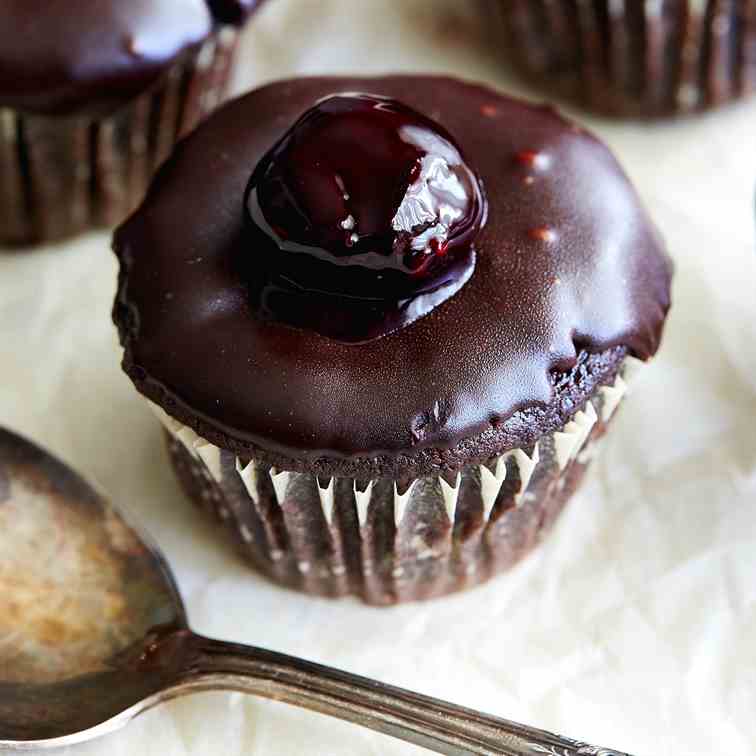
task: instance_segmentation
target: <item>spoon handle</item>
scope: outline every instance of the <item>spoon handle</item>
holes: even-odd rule
[[[457,756],[476,754],[515,756],[630,756],[622,752],[597,747],[468,709],[366,678],[267,650],[193,636],[186,664],[174,694],[200,689],[231,689],[281,701],[342,719],[427,748],[435,752]]]

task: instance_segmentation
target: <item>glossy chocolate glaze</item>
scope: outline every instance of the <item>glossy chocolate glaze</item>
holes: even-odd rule
[[[0,6],[0,107],[7,107],[27,113],[99,115],[110,111],[149,88],[183,52],[207,38],[214,28],[215,22],[205,0],[46,0],[40,3],[29,0],[5,0]]]
[[[464,160],[452,136],[431,120],[396,101],[363,93],[328,97],[306,112],[256,166],[245,193],[246,249],[237,262],[250,291],[257,317],[306,328],[351,344],[378,338],[423,316],[458,291],[470,277],[474,264],[473,241],[485,219],[486,205],[480,181]]]
[[[462,462],[467,457],[527,444],[570,416],[599,383],[611,380],[626,351],[644,360],[656,352],[670,300],[671,266],[661,241],[619,165],[601,143],[548,108],[527,105],[484,88],[441,77],[400,76],[385,78],[314,78],[275,83],[226,105],[184,141],[159,173],[141,209],[116,232],[115,245],[122,267],[114,315],[125,348],[124,367],[141,391],[214,442],[238,452],[269,452],[309,466],[341,460],[355,473],[363,457],[389,458],[417,472],[431,465]],[[302,113],[322,97],[344,91],[364,91],[395,98],[440,123],[456,140],[483,178],[489,205],[488,221],[476,240],[478,258],[472,278],[459,292],[422,319],[387,336],[359,345],[343,344],[311,332],[257,319],[250,309],[247,287],[233,264],[244,243],[244,191],[249,175],[260,159]]]

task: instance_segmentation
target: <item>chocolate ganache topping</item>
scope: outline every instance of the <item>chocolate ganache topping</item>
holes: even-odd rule
[[[214,17],[206,0],[4,0],[0,5],[0,106],[34,114],[69,114],[97,116],[110,111],[149,88],[171,64],[187,50],[205,40],[219,22],[244,20],[243,8],[251,11],[253,4],[237,0],[215,0],[223,14]]]
[[[588,396],[570,390],[571,385],[588,385],[599,369],[608,381],[625,353],[645,360],[657,351],[670,298],[671,265],[663,244],[624,173],[603,143],[548,108],[525,104],[485,88],[442,77],[398,76],[383,78],[307,78],[270,84],[222,107],[181,144],[159,172],[141,208],[116,233],[114,245],[122,267],[114,315],[125,350],[123,366],[140,391],[204,437],[239,454],[288,461],[292,469],[345,470],[357,473],[362,460],[392,460],[417,474],[478,455],[526,445],[564,424]],[[424,316],[381,337],[354,344],[260,316],[253,296],[254,266],[239,261],[260,261],[260,281],[269,281],[265,258],[284,256],[340,267],[330,258],[362,248],[343,244],[351,214],[358,235],[386,228],[393,204],[376,205],[378,224],[363,214],[372,191],[356,181],[343,194],[365,192],[356,207],[344,199],[332,174],[325,172],[324,204],[308,199],[319,177],[278,158],[274,145],[286,154],[314,148],[305,130],[301,144],[286,139],[302,114],[342,100],[323,99],[342,92],[367,92],[396,101],[432,121],[431,131],[457,147],[460,183],[471,189],[463,165],[479,171],[487,205],[487,219],[474,238],[475,266],[466,284]],[[255,201],[247,190],[255,166],[272,170],[257,178],[270,194]],[[304,208],[318,221],[307,226],[307,216],[283,217],[283,230],[269,222],[279,210]],[[307,251],[282,252],[286,234],[294,234]],[[251,215],[264,212],[269,231],[250,229]],[[391,257],[396,232],[375,253],[384,262]],[[393,257],[396,275],[412,277],[406,260]],[[306,183],[290,196],[291,170]],[[391,143],[386,122],[369,126]],[[388,166],[375,174],[382,183],[394,168]]]
[[[485,201],[477,177],[465,163],[451,136],[429,119],[392,99],[364,94],[341,94],[326,98],[307,111],[258,164],[246,189],[245,207],[250,253],[242,258],[259,316],[315,331],[351,343],[381,336],[422,316],[457,291],[469,279],[474,263],[473,239],[484,219]]]

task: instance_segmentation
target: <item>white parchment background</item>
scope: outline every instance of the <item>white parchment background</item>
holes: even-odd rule
[[[334,603],[283,591],[252,574],[181,497],[166,462],[159,428],[118,368],[119,354],[109,316],[116,272],[107,234],[92,234],[68,245],[0,258],[0,422],[46,444],[136,513],[156,538],[175,568],[193,626],[201,632],[296,654],[642,756],[754,753],[756,749],[756,262],[753,203],[756,174],[756,101],[702,118],[657,125],[604,123],[578,115],[611,144],[636,182],[668,240],[677,265],[675,303],[660,356],[642,378],[588,480],[543,548],[510,574],[470,593],[424,605],[377,610],[349,601]],[[249,27],[237,88],[304,72],[444,71],[521,92],[482,43],[472,4],[451,0],[271,0]],[[237,695],[204,694],[153,710],[113,737],[66,751],[71,756],[161,756],[421,753],[418,749],[315,715]]]

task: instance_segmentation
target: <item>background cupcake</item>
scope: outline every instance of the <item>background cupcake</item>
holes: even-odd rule
[[[751,94],[756,88],[756,2],[749,0],[597,0],[490,0],[489,5],[502,22],[496,33],[505,37],[505,52],[526,72],[558,92],[596,111],[611,115],[656,116],[697,111]]]
[[[178,138],[218,104],[225,91],[237,39],[237,26],[245,17],[254,4],[219,0],[212,4],[219,14],[214,17],[204,0],[137,0],[130,2],[84,0],[38,3],[10,0],[0,7],[0,243],[15,245],[64,238],[89,227],[111,225],[123,219],[141,198],[152,174]]]
[[[602,143],[548,109],[528,105],[446,77],[392,77],[380,79],[320,78],[285,81],[260,89],[224,107],[183,143],[162,169],[141,209],[115,233],[122,274],[114,314],[125,350],[123,367],[165,424],[174,465],[188,495],[216,513],[257,568],[285,585],[324,595],[355,594],[374,604],[430,597],[476,584],[516,561],[539,541],[573,492],[621,400],[632,368],[656,352],[669,302],[670,266],[662,245],[625,176]]]

